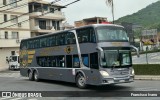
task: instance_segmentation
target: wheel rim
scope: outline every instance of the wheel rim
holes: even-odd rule
[[[29,79],[31,79],[32,75],[31,71],[30,73],[29,71]]]
[[[34,76],[35,80],[39,79],[37,78],[38,76],[36,72],[35,72]]]
[[[83,76],[80,76],[79,80],[78,78],[78,82],[80,86],[84,86],[85,84],[85,78]]]

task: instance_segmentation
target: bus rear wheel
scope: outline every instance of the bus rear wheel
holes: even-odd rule
[[[76,84],[78,87],[84,89],[82,88],[86,88],[87,84],[86,86],[86,79],[82,74],[78,74],[76,77]]]
[[[38,82],[39,81],[39,77],[37,71],[35,71],[33,75],[34,76],[34,80]]]
[[[33,75],[31,71],[29,71],[28,74],[29,80],[31,81],[35,80],[33,78]]]

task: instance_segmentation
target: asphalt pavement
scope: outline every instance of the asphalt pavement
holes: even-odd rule
[[[135,75],[135,78],[133,79],[138,80],[160,80],[160,75]],[[21,77],[19,71],[15,70],[17,71],[10,71],[7,69],[5,70],[0,70],[0,77],[3,76],[8,76],[9,74],[9,77]]]

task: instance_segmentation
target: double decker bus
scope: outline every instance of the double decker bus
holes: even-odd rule
[[[90,25],[82,27],[50,34],[44,35],[22,40],[20,47],[20,74],[23,76],[29,77],[29,80],[39,81],[39,79],[44,79],[61,81],[70,82],[75,82],[79,88],[84,88],[88,85],[102,85],[122,83],[126,83],[133,82],[134,76],[134,70],[132,66],[131,49],[135,49],[138,55],[138,49],[130,45],[127,35],[123,27],[118,25],[108,24],[93,24],[95,25]]]

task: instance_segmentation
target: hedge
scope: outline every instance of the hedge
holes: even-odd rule
[[[135,75],[160,75],[160,64],[135,64],[137,65],[133,65],[133,67],[135,71]]]

